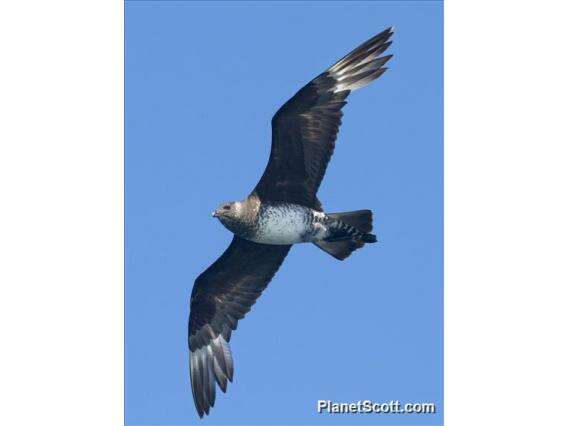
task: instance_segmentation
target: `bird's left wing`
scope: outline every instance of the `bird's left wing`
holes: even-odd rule
[[[380,77],[387,70],[384,66],[393,55],[380,56],[390,46],[393,29],[389,28],[366,41],[302,88],[276,112],[272,120],[272,145],[269,161],[264,173],[254,191],[261,201],[288,202],[300,204],[321,210],[316,194],[326,170],[329,161],[333,153],[342,115],[342,109],[350,92],[363,87]]]
[[[215,401],[215,381],[222,391],[226,391],[227,381],[232,381],[233,371],[233,361],[228,343],[232,332],[237,326],[237,321],[247,313],[280,267],[291,246],[285,245],[267,245],[255,243],[235,236],[230,245],[224,253],[206,270],[196,279],[191,296],[188,337],[190,353],[190,375],[193,397],[199,416],[209,412]]]

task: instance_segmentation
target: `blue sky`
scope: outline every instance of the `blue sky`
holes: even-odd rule
[[[125,53],[125,211],[126,219],[125,348],[126,424],[266,425],[270,424],[329,425],[441,425],[442,398],[443,198],[443,147],[442,2],[415,2],[211,3],[130,1],[126,3]],[[374,211],[379,244],[369,245],[341,263],[311,245],[295,246],[275,278],[234,334],[231,343],[235,364],[235,379],[225,395],[219,392],[213,413],[199,422],[192,399],[188,375],[187,323],[189,298],[194,278],[220,255],[232,237],[209,213],[222,201],[244,198],[260,178],[270,151],[270,120],[274,112],[302,86],[364,40],[392,24],[396,28],[389,71],[375,83],[349,96],[336,150],[318,195],[328,212],[368,208]],[[346,402],[361,400],[437,403],[438,415],[354,414],[328,415],[315,412],[318,398]]]

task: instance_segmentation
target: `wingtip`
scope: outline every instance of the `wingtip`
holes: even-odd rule
[[[193,397],[197,412],[201,419],[204,415],[209,415],[211,409],[214,407],[216,399],[216,383],[224,394],[227,390],[227,380],[232,382],[233,374],[233,363],[229,345],[223,335],[219,334],[218,336],[211,340],[202,347],[190,349],[190,380]]]

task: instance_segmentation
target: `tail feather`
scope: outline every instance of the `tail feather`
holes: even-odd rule
[[[362,241],[366,243],[375,243],[377,242],[377,238],[376,235],[368,233],[369,234],[364,234],[361,238]]]
[[[364,245],[364,242],[360,241],[347,240],[343,241],[329,242],[323,240],[314,242],[315,245],[335,258],[339,260],[343,260],[347,258],[351,253]]]
[[[345,212],[331,213],[327,214],[328,217],[339,220],[347,224],[356,228],[360,231],[364,233],[369,233],[372,229],[372,224],[373,216],[371,210],[358,210],[356,211]]]
[[[340,235],[327,239],[314,242],[315,245],[335,258],[339,260],[343,260],[349,256],[352,252],[362,247],[367,243],[373,243],[377,241],[376,235],[370,233],[372,230],[372,212],[369,210],[359,210],[357,211],[334,213],[327,214],[328,218],[336,220],[340,224],[345,224],[357,230],[356,235],[351,236],[344,232]]]

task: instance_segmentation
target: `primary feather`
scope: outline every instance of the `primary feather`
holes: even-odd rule
[[[307,209],[313,217],[323,219],[322,207],[316,195],[333,152],[343,113],[342,109],[350,92],[363,87],[379,77],[386,71],[385,64],[393,55],[379,56],[390,46],[393,29],[389,28],[368,40],[315,78],[300,90],[277,111],[272,120],[272,147],[267,167],[251,195],[243,202],[226,204],[227,211],[215,212],[222,216],[225,225],[236,234],[226,252],[196,279],[191,296],[188,332],[190,379],[195,406],[200,417],[208,413],[215,403],[216,383],[224,393],[233,377],[233,361],[229,345],[232,331],[236,329],[238,321],[244,317],[276,273],[292,245],[276,245],[254,242],[254,236],[258,236],[258,228],[246,225],[257,223],[262,206],[297,205]],[[372,229],[372,214],[367,210],[326,215],[336,232],[330,239],[316,242],[318,246],[338,259],[344,259],[366,242],[376,242],[375,236],[367,233]],[[292,230],[268,229],[263,238],[280,243],[287,238],[294,242],[304,229],[300,227]],[[269,223],[281,224],[278,218]],[[291,219],[288,214],[283,220]],[[276,215],[280,210],[275,208]]]

